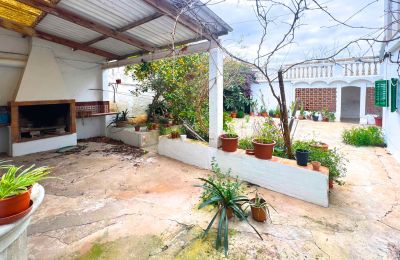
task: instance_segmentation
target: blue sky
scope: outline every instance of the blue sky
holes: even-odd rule
[[[336,24],[330,17],[320,11],[307,11],[302,19],[302,25],[296,34],[295,42],[276,56],[273,62],[280,64],[303,60],[312,57],[320,57],[331,51],[336,50],[348,42],[376,31],[369,29],[359,29],[347,28],[342,25],[331,27]],[[219,16],[233,28],[233,32],[226,36],[222,37],[222,43],[228,50],[245,59],[250,60],[255,59],[261,32],[261,27],[258,22],[254,12],[254,0],[212,0],[208,6]],[[343,21],[349,19],[348,23],[354,26],[377,27],[383,27],[383,0],[320,0],[319,3],[327,7],[331,14],[338,19]],[[289,18],[287,11],[276,8],[272,10],[270,17],[274,18],[275,23],[269,31],[267,39],[267,43],[262,47],[266,50],[275,44],[281,37]],[[361,48],[355,46],[348,52],[341,54],[341,57],[346,57],[363,56],[367,48],[367,44],[362,44]],[[375,51],[379,50],[380,45],[376,43]],[[362,8],[363,10],[356,14]]]

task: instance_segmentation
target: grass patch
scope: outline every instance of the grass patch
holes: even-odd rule
[[[367,127],[359,127],[346,130],[343,131],[342,135],[343,141],[347,144],[353,145],[356,146],[382,146],[384,145],[384,141],[383,136],[381,129],[375,126],[369,126]]]

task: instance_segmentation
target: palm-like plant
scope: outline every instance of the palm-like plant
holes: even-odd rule
[[[23,170],[23,166],[18,167],[13,165],[4,165],[0,165],[0,175],[2,174],[0,181],[0,199],[2,199],[18,195],[24,192],[31,186],[36,183],[40,180],[46,179],[51,170],[49,167],[39,167],[35,168],[35,164]]]
[[[216,180],[212,178],[206,179],[200,178],[204,183],[203,187],[208,198],[200,204],[199,209],[203,208],[209,205],[217,206],[218,210],[210,222],[204,233],[205,237],[219,215],[219,220],[217,232],[216,245],[217,250],[221,247],[222,241],[222,236],[224,236],[224,247],[225,255],[227,255],[228,249],[228,235],[229,231],[228,226],[228,211],[232,210],[233,214],[237,216],[241,220],[245,220],[249,224],[262,240],[263,239],[258,231],[248,222],[246,214],[242,208],[243,204],[248,203],[249,199],[238,192],[240,190],[237,185],[229,180],[222,184],[218,183],[219,179]]]

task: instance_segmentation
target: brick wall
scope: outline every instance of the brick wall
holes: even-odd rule
[[[326,108],[331,112],[336,112],[336,88],[296,88],[295,93],[295,97],[297,101],[303,104],[305,110],[310,111],[314,110],[319,111]]]
[[[367,87],[366,94],[366,109],[365,113],[368,114],[374,114],[381,115],[382,113],[382,107],[376,107],[374,104],[374,87]]]

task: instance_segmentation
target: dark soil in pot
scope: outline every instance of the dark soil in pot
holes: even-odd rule
[[[0,199],[0,218],[3,218],[18,214],[19,213],[29,208],[30,204],[30,191],[28,190],[18,195],[3,199]]]
[[[225,135],[221,135],[220,137],[222,146],[222,150],[226,152],[234,152],[237,150],[238,144],[238,137],[228,137]]]
[[[296,149],[296,160],[298,165],[301,166],[307,166],[308,162],[309,154],[310,152],[307,150],[298,149],[297,151]]]
[[[252,218],[257,221],[260,222],[265,222],[267,219],[267,212],[265,208],[263,208],[255,207],[251,206]],[[260,199],[261,203],[265,203],[265,201],[264,199]],[[253,203],[255,202],[255,198],[251,199],[252,204]]]
[[[273,151],[276,144],[275,140],[273,143],[268,144],[260,143],[255,139],[252,141],[254,149],[254,154],[256,158],[267,160],[272,158]]]

